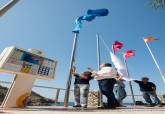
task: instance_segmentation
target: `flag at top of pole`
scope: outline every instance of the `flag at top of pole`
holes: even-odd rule
[[[159,65],[150,47],[148,44],[149,41],[156,40],[160,40],[158,38],[150,37],[146,37],[143,39],[150,54],[157,68],[158,69],[160,74],[163,81],[165,82],[165,78],[164,74]]]
[[[127,63],[126,60],[130,57],[135,56],[135,54],[134,50],[128,50],[124,52],[123,56],[126,69],[127,73],[128,79],[129,80],[131,79],[128,69]],[[130,88],[132,98],[134,106],[135,104],[136,106],[136,102],[135,99],[133,89],[131,81],[129,81],[129,86]]]
[[[129,58],[130,57],[135,56],[135,54],[134,50],[127,50],[129,51],[125,51],[123,55],[125,60]]]
[[[147,42],[154,40],[160,40],[158,38],[150,37],[145,37],[144,40],[145,43],[149,43]]]
[[[99,17],[103,16],[107,16],[109,12],[108,9],[103,9],[93,10],[89,9],[87,12],[87,14],[83,16],[81,16],[75,21],[76,25],[73,31],[74,33],[74,38],[72,51],[71,55],[71,59],[69,69],[67,82],[66,87],[65,97],[64,102],[64,106],[67,107],[68,105],[70,90],[71,83],[72,77],[72,70],[75,60],[76,51],[77,47],[78,36],[79,32],[82,27],[82,22],[83,20],[87,21],[91,22],[90,21],[94,20],[97,16]]]
[[[87,9],[87,14],[79,17],[75,20],[75,24],[76,24],[74,29],[73,32],[75,33],[79,33],[79,32],[82,27],[82,21],[84,20],[89,22],[93,20],[97,17],[107,16],[109,12],[108,9],[101,9],[93,10],[89,9],[88,11]]]
[[[123,47],[123,43],[122,43],[118,41],[114,41],[116,42],[112,45],[112,49],[114,53],[114,54],[120,49]]]

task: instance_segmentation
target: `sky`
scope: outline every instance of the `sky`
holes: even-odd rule
[[[123,51],[130,49],[136,50],[136,54],[135,57],[129,58],[127,62],[130,74],[131,77],[135,79],[141,79],[142,76],[148,76],[157,86],[157,91],[159,95],[165,93],[165,86],[155,65],[142,39],[144,37],[151,36],[159,38],[161,40],[149,42],[149,44],[163,72],[165,72],[165,67],[164,60],[165,56],[164,51],[165,33],[164,35],[165,25],[164,21],[165,17],[165,11],[152,9],[150,5],[150,0],[21,0],[16,5],[3,16],[0,19],[0,52],[6,47],[14,45],[26,49],[35,48],[43,51],[46,57],[58,60],[58,64],[55,79],[50,81],[44,80],[37,80],[35,84],[54,87],[65,88],[67,79],[74,34],[72,32],[75,19],[80,16],[86,14],[87,9],[94,9],[107,8],[109,11],[109,15],[105,17],[100,17],[91,22],[84,22],[83,27],[80,32],[78,40],[78,45],[76,53],[76,65],[79,72],[83,72],[89,66],[97,70],[96,43],[96,33],[99,33],[109,47],[117,40],[124,43],[124,48],[116,54],[122,59],[122,55]],[[108,52],[101,41],[101,63],[111,62]],[[32,88],[36,91],[45,96],[54,98],[55,92],[51,90]],[[0,74],[0,80],[13,81],[14,76],[4,74]],[[91,90],[98,90],[98,86],[96,81],[91,81]],[[135,94],[140,94],[139,87],[133,82],[133,87]],[[8,1],[9,0],[0,0],[0,6]],[[64,91],[62,94],[60,99],[63,100]],[[129,87],[127,85],[127,92],[130,93]],[[73,85],[74,77],[71,84],[73,89]]]

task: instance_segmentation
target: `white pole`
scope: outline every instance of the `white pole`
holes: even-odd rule
[[[97,46],[97,60],[98,68],[98,72],[100,69],[100,62],[101,64],[100,55],[100,37],[98,33],[96,34]],[[103,96],[100,90],[99,91],[99,106],[103,106]]]
[[[151,49],[147,43],[145,42],[146,45],[149,51],[149,52],[151,55],[155,64],[159,71],[162,79],[165,83],[165,78],[161,69],[160,68],[160,67],[155,58],[151,50]]]
[[[98,68],[98,72],[100,69],[100,61],[101,63],[100,58],[100,40],[98,32],[96,35],[97,45],[97,60]]]
[[[133,90],[132,83],[133,82],[129,81],[129,85],[131,93],[133,104],[136,105],[136,103]],[[127,63],[125,58],[124,57],[124,61],[126,69],[127,75],[129,79],[131,78],[129,73]]]
[[[4,15],[7,11],[15,5],[19,0],[10,0],[9,2],[0,8],[0,17]]]

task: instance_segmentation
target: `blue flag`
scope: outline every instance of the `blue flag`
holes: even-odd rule
[[[109,12],[108,9],[101,9],[93,10],[89,9],[87,12],[87,15],[81,16],[75,20],[75,23],[76,25],[73,31],[75,33],[79,33],[79,32],[82,27],[82,21],[84,20],[89,22],[90,21],[94,20],[96,17],[107,16]]]

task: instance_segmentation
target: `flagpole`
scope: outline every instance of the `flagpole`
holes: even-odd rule
[[[10,0],[9,2],[0,8],[0,17],[4,15],[7,11],[15,5],[19,0]]]
[[[100,70],[100,62],[101,64],[100,55],[100,38],[98,33],[96,34],[97,48],[97,59],[98,71]],[[101,91],[99,89],[99,106],[103,106],[103,97]]]
[[[165,83],[165,78],[161,69],[158,63],[155,58],[155,57],[152,52],[151,49],[147,43],[145,42],[146,45],[153,60],[160,73],[162,79]]]
[[[69,96],[70,94],[70,89],[72,77],[72,71],[73,65],[75,61],[76,47],[77,47],[78,35],[80,33],[76,32],[75,31],[74,36],[73,45],[72,50],[70,63],[68,77],[66,87],[66,89],[64,101],[64,106],[67,107],[68,107]]]
[[[132,83],[133,82],[129,81],[129,85],[131,93],[133,104],[136,105],[136,103],[133,90]],[[128,70],[128,66],[125,58],[124,57],[124,61],[126,69],[127,75],[129,79],[131,78]]]
[[[97,46],[97,62],[98,70],[100,70],[100,62],[101,64],[100,57],[100,43],[99,34],[97,32],[96,36]]]
[[[115,54],[114,47],[114,43],[111,48],[112,53]]]

